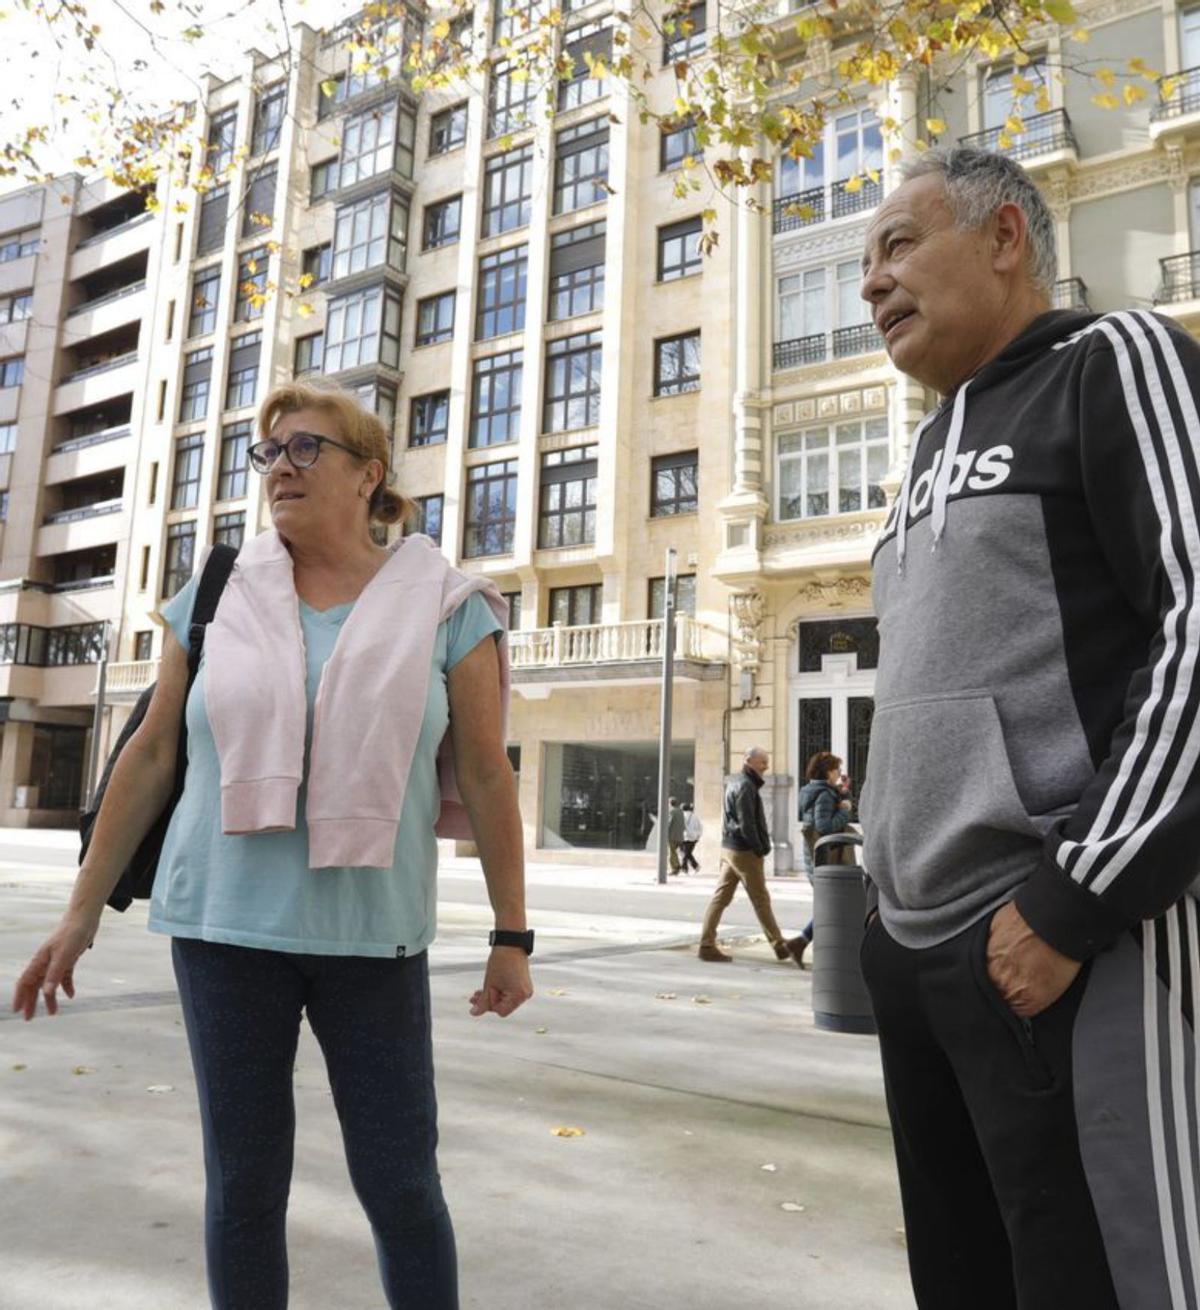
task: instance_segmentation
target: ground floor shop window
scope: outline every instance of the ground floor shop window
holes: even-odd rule
[[[86,729],[79,727],[37,724],[34,728],[33,748],[30,781],[38,793],[37,809],[81,809],[84,770]]]
[[[541,783],[544,814],[539,844],[545,849],[590,848],[621,850],[644,850],[653,830],[658,802],[658,742],[653,741],[595,744],[575,743],[546,743]],[[670,791],[682,803],[694,800],[695,746],[691,741],[672,743]]]

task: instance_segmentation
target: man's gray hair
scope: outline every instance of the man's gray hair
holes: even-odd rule
[[[770,757],[770,753],[765,747],[755,745],[749,748],[745,753],[743,759],[747,762],[756,756]]]
[[[904,182],[926,175],[939,175],[943,180],[948,202],[958,227],[968,229],[982,228],[1004,203],[1014,203],[1020,207],[1027,220],[1029,267],[1031,278],[1039,290],[1050,296],[1057,273],[1056,237],[1054,220],[1038,188],[1024,168],[1005,155],[968,147],[935,147],[903,164],[900,171]]]

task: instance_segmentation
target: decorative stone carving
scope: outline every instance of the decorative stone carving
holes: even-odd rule
[[[765,600],[760,592],[734,593],[731,599],[732,609],[736,624],[732,637],[735,664],[739,670],[757,671],[761,664],[763,644],[762,627],[765,615]]]
[[[802,267],[817,259],[840,256],[860,256],[863,248],[865,232],[872,215],[868,211],[861,222],[827,228],[814,223],[812,232],[800,228],[797,232],[781,234],[774,239],[774,263],[776,273],[785,272],[794,267]]]
[[[862,576],[844,576],[839,578],[814,581],[800,589],[796,597],[802,604],[836,607],[851,601],[860,601],[870,597],[871,585],[869,579]]]
[[[1184,151],[1181,144],[1177,142],[1170,142],[1165,145],[1167,164],[1167,180],[1173,192],[1180,194],[1187,190],[1189,182],[1188,173],[1184,157]]]
[[[818,411],[821,417],[835,417],[838,412],[838,399],[836,395],[826,395],[818,398]]]
[[[806,547],[820,544],[874,541],[886,517],[886,512],[881,510],[871,519],[860,519],[839,523],[830,523],[819,526],[777,527],[767,529],[765,535],[765,547]]]
[[[868,411],[885,409],[887,402],[886,388],[881,387],[865,388],[862,394],[863,400],[863,408]]]
[[[802,422],[814,420],[816,413],[816,402],[812,399],[807,399],[799,402],[797,406],[797,419]]]
[[[845,414],[855,414],[861,411],[862,403],[862,399],[861,392],[856,391],[843,393],[840,397],[840,404],[841,412]]]
[[[791,404],[783,404],[775,406],[773,415],[773,419],[776,424],[787,424],[793,422],[794,406]]]

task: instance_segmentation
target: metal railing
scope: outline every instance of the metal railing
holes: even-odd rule
[[[1087,286],[1081,278],[1073,277],[1072,278],[1060,279],[1053,284],[1051,295],[1052,306],[1057,309],[1077,309],[1090,310]]]
[[[799,338],[775,343],[773,349],[773,369],[778,370],[796,367],[807,364],[824,362],[828,355],[828,341],[825,333],[818,333]]]
[[[773,204],[773,231],[777,234],[802,228],[809,225],[823,222],[825,218],[825,188],[822,186],[778,197]]]
[[[1184,254],[1159,259],[1161,283],[1154,296],[1154,303],[1175,303],[1200,298],[1200,251],[1191,251]]]
[[[81,314],[108,303],[116,301],[144,290],[146,286],[145,279],[76,305],[67,312],[67,318]]]
[[[53,455],[81,449],[119,439],[131,435],[131,425],[126,423],[111,428],[99,430],[93,433],[69,439],[53,447],[50,453]]]
[[[572,626],[557,624],[551,628],[513,631],[509,635],[511,663],[514,670],[656,660],[662,659],[664,620],[658,619],[608,624]],[[676,618],[676,656],[681,659],[715,662],[705,649],[704,636],[706,629],[689,615],[679,614]]]
[[[139,357],[136,349],[123,355],[95,364],[86,366],[63,377],[60,381],[60,385],[76,381],[120,368],[135,362]]]
[[[863,212],[877,207],[883,196],[882,181],[875,181],[865,176],[860,176],[857,180],[860,185],[854,190],[850,189],[850,180],[835,181],[832,186],[831,203],[831,212],[833,219],[851,214]]]
[[[833,358],[838,359],[883,349],[883,339],[873,323],[865,323],[837,329],[832,334]]]
[[[64,593],[88,590],[97,590],[112,587],[115,583],[115,575],[104,575],[85,579],[74,580],[50,584],[50,590],[54,593]]]
[[[75,248],[77,250],[84,249],[130,229],[151,219],[153,215],[149,210],[131,218],[117,225],[94,234],[78,242]]]
[[[1027,159],[1069,149],[1078,154],[1078,147],[1069,116],[1062,108],[1024,118],[1022,133],[1012,133],[1001,127],[959,137],[959,145],[1005,154],[1012,159]],[[1007,138],[1008,145],[1001,144],[1001,138]]]
[[[118,513],[123,509],[123,497],[73,509],[55,512],[44,516],[43,525],[58,525]]]
[[[1159,121],[1200,111],[1200,67],[1180,71],[1161,78],[1159,84],[1159,103],[1151,108],[1150,121]],[[1164,93],[1165,87],[1170,94]]]

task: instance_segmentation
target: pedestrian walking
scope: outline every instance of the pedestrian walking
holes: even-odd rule
[[[668,824],[669,866],[671,875],[678,875],[681,867],[680,853],[685,837],[686,822],[684,814],[676,797],[669,797]]]
[[[1200,609],[1196,608],[1200,556],[1200,345],[1173,320],[1140,309],[1106,314],[1051,310],[1057,226],[1036,183],[1008,157],[969,149],[931,149],[910,165],[867,229],[862,289],[895,366],[943,398],[913,434],[908,470],[874,553],[874,595],[881,637],[874,720],[862,810],[866,865],[879,899],[863,945],[863,967],[876,1012],[904,1206],[910,1272],[921,1310],[982,1307],[1180,1308],[1200,1303],[1200,1208],[1194,1046],[1200,934],[1193,888],[1200,840]]]
[[[700,866],[694,855],[695,848],[703,833],[703,825],[695,811],[692,802],[687,802],[682,807],[684,815],[684,839],[681,845],[681,865],[684,873],[689,872],[689,866],[696,872],[700,872]]]
[[[733,958],[717,946],[717,933],[723,912],[732,901],[739,886],[744,886],[759,921],[778,959],[800,961],[803,953],[798,938],[789,941],[784,936],[775,917],[764,871],[764,859],[771,851],[772,845],[760,793],[770,756],[762,747],[753,747],[745,754],[742,771],[727,781],[724,796],[721,859],[719,881],[704,918],[698,954],[701,959],[711,962],[728,962]]]
[[[817,752],[808,760],[805,771],[806,782],[798,798],[806,874],[811,886],[815,867],[816,858],[815,845],[820,838],[845,831],[850,821],[852,802],[844,793],[842,785],[842,760],[829,752]],[[797,939],[800,961],[814,937],[814,922],[812,918]],[[831,853],[830,863],[840,862],[835,853]]]
[[[292,1075],[302,1012],[322,1046],[353,1184],[372,1226],[387,1303],[405,1310],[456,1310],[458,1299],[454,1234],[439,1180],[427,954],[435,927],[436,836],[475,836],[497,923],[482,983],[470,1001],[471,1013],[509,1015],[531,995],[522,867],[522,829],[505,743],[508,682],[504,603],[493,584],[454,571],[426,536],[413,536],[387,551],[372,542],[370,524],[398,522],[410,504],[387,485],[388,441],[384,426],[346,391],[291,382],[265,399],[249,462],[264,478],[273,527],[244,544],[205,640],[203,666],[186,700],[187,778],[163,845],[150,904],[149,929],[169,936],[199,1097],[207,1182],[206,1243],[210,1297],[215,1310],[280,1310],[289,1299],[285,1225],[294,1138]],[[49,1014],[57,1013],[57,990],[74,997],[76,964],[101,929],[101,913],[122,869],[170,797],[185,696],[193,581],[164,608],[169,632],[149,713],[116,762],[68,908],[17,983],[13,1006],[30,1020],[41,996]]]

